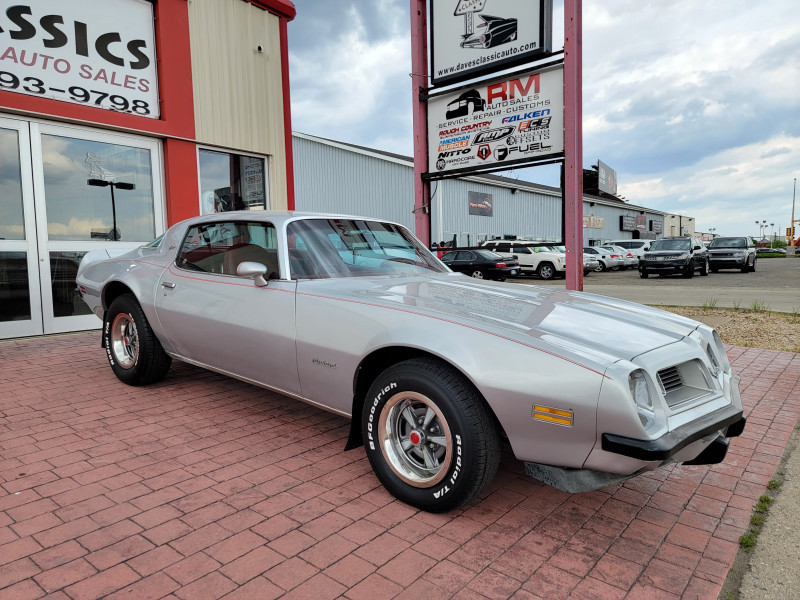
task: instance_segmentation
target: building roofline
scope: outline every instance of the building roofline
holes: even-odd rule
[[[413,168],[413,158],[411,157],[358,145],[294,131],[292,135],[297,138],[315,142],[358,153],[364,155]],[[494,174],[463,175],[457,179],[482,183],[489,183],[508,188],[526,190],[546,195],[561,197],[561,188],[549,186]],[[651,208],[634,205],[620,201],[614,201],[594,195],[584,194],[582,199],[587,202],[640,212],[644,211],[651,214],[663,215],[668,214]]]

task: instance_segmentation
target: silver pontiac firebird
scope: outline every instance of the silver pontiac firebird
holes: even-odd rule
[[[452,272],[402,226],[386,221],[349,216],[257,211],[208,215],[179,222],[156,241],[118,256],[106,251],[89,252],[81,264],[76,282],[85,302],[103,320],[102,343],[112,370],[123,383],[142,386],[164,378],[174,358],[252,383],[353,419],[346,450],[363,445],[378,479],[398,499],[432,513],[454,509],[473,499],[492,479],[499,465],[501,440],[505,438],[530,475],[569,493],[597,489],[669,463],[710,464],[724,460],[730,437],[741,434],[745,423],[738,386],[718,333],[704,324],[637,304],[585,293],[480,281]]]

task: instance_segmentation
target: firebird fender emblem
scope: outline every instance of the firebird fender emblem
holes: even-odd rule
[[[328,361],[322,360],[317,358],[313,358],[311,363],[331,368],[336,368],[336,363],[332,363]]]

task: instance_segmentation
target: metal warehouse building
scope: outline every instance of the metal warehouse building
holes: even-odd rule
[[[414,230],[413,200],[413,158],[294,132],[293,147],[295,174],[295,205],[297,210],[331,212],[377,217],[392,220]],[[506,236],[533,241],[556,241],[561,239],[562,202],[560,189],[494,175],[484,175],[441,180],[431,185],[431,240],[456,241],[460,247],[476,245],[487,239]],[[637,238],[655,239],[663,234],[665,213],[616,200],[584,195],[584,245],[597,245],[607,240]]]

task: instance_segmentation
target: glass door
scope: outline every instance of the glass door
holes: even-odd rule
[[[28,123],[0,117],[0,339],[36,335],[43,333],[43,328],[36,240],[29,132]]]
[[[41,305],[44,334],[102,327],[100,319],[91,313],[77,293],[75,279],[82,256],[92,250],[106,250],[120,253],[152,240],[164,231],[160,144],[157,140],[109,133],[78,127],[31,123],[31,146],[38,246],[38,267],[41,285]]]

